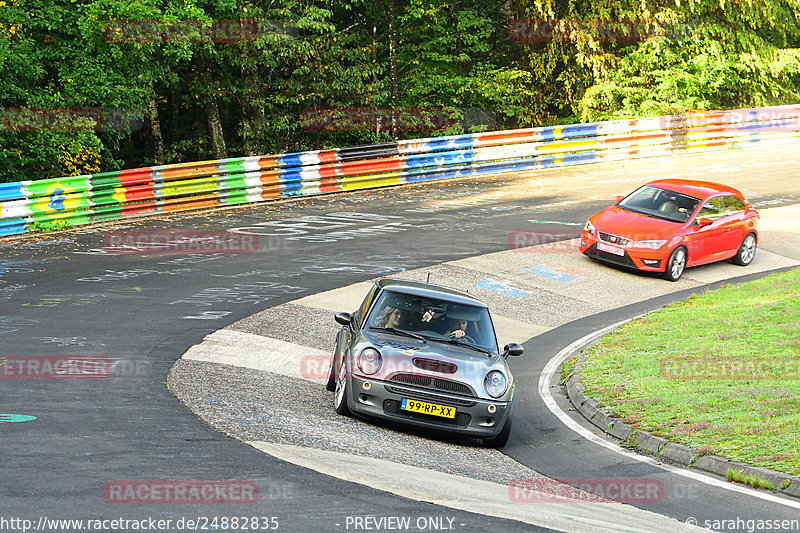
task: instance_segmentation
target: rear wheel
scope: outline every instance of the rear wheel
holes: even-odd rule
[[[665,271],[663,275],[664,279],[675,282],[681,277],[685,269],[687,261],[687,255],[686,248],[679,246],[671,254],[667,263]]]
[[[347,404],[347,374],[346,363],[343,356],[342,357],[336,379],[334,395],[334,407],[336,412],[340,415],[347,416],[351,416],[351,412]]]
[[[731,260],[736,264],[743,266],[749,265],[753,260],[756,252],[757,244],[757,240],[754,233],[749,233],[743,240],[737,252],[737,255]]]

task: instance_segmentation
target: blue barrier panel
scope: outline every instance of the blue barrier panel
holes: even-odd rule
[[[0,236],[5,236],[17,234],[24,233],[26,232],[25,223],[26,223],[24,218],[18,218],[14,219],[0,219]]]
[[[23,190],[25,182],[10,182],[8,183],[0,183],[0,201],[24,199],[26,197]]]

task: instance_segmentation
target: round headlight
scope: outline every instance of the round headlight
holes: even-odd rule
[[[375,374],[380,370],[382,363],[382,358],[379,352],[373,348],[365,348],[359,355],[357,361],[358,367],[364,374],[371,375]]]
[[[507,390],[508,382],[506,378],[502,372],[495,370],[487,374],[484,381],[484,386],[487,393],[494,398],[498,398],[504,394]]]

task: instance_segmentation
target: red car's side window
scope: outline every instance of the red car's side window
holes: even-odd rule
[[[702,207],[698,213],[697,218],[708,218],[713,220],[724,216],[724,205],[722,197],[716,197],[708,200]]]
[[[725,216],[730,215],[745,211],[746,208],[744,203],[736,196],[727,196],[724,198]]]

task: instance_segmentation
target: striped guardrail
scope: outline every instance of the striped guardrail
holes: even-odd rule
[[[556,126],[399,141],[390,143],[305,152],[149,167],[88,175],[0,184],[0,236],[132,217],[230,205],[467,176],[672,154],[680,152],[796,142],[800,139],[800,105],[794,105]]]

